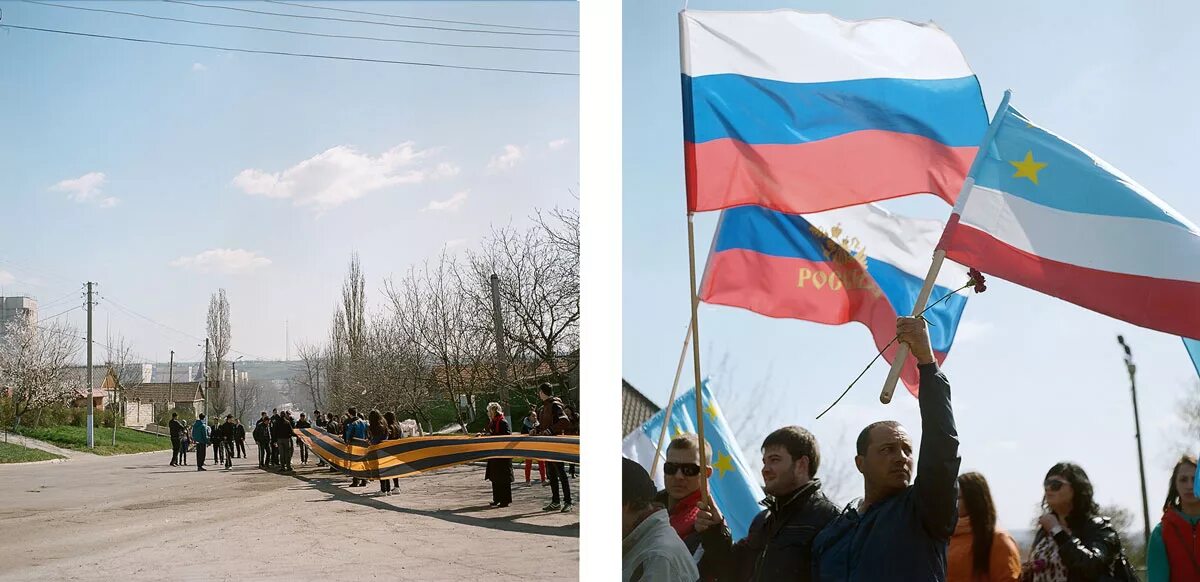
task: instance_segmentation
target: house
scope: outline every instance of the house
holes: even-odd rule
[[[177,409],[194,417],[203,410],[204,400],[200,382],[174,383],[146,383],[127,389],[122,396],[124,403],[124,426],[143,426],[156,422],[156,417],[172,409]]]
[[[622,378],[622,436],[628,435],[640,427],[661,409],[628,382]]]
[[[94,365],[92,373],[92,396],[94,408],[103,408],[107,403],[112,401],[112,397],[117,385],[117,378],[111,370],[102,365]],[[70,392],[70,406],[75,407],[85,407],[88,396],[87,370],[86,366],[74,366],[67,369],[65,374],[66,382]]]

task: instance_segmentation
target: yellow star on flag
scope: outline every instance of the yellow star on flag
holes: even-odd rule
[[[684,433],[680,426],[681,425],[675,424],[672,426],[673,430],[673,434],[674,436],[678,436]]]
[[[723,478],[725,472],[730,471],[737,471],[732,464],[732,458],[723,452],[717,451],[717,460],[713,463],[712,467],[717,470],[719,478]]]
[[[705,411],[715,423],[718,413],[714,402],[710,401],[705,408]]]
[[[1022,161],[1009,161],[1009,163],[1015,167],[1017,171],[1012,177],[1017,178],[1024,177],[1030,179],[1036,186],[1038,183],[1038,171],[1047,166],[1047,163],[1035,161],[1030,149]]]

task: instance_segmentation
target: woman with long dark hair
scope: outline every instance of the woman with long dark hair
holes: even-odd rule
[[[376,445],[388,439],[388,428],[378,410],[373,409],[369,412],[368,419],[368,434],[370,445]],[[391,480],[382,478],[380,480],[380,494],[384,496],[391,495]]]
[[[959,476],[958,523],[948,546],[946,582],[1015,582],[1021,577],[1021,567],[1019,550],[1010,535],[997,527],[995,508],[987,481],[981,473],[971,472]]]
[[[1163,506],[1164,516],[1151,535],[1147,549],[1147,563],[1150,582],[1191,581],[1200,580],[1200,555],[1198,551],[1200,530],[1200,500],[1196,497],[1193,488],[1197,465],[1196,457],[1182,456],[1172,471],[1166,499]]]
[[[1108,517],[1101,516],[1094,500],[1094,490],[1089,478],[1082,468],[1073,463],[1063,462],[1055,465],[1049,470],[1043,482],[1045,514],[1038,519],[1039,527],[1031,549],[1028,562],[1024,565],[1022,579],[1034,582],[1078,582],[1099,580],[1103,576],[1112,576],[1118,579],[1130,572],[1128,564],[1123,555],[1119,535]]]
[[[487,459],[485,479],[491,481],[493,500],[489,505],[493,507],[508,507],[512,500],[512,485],[514,478],[511,458]],[[504,415],[500,405],[496,402],[492,402],[487,405],[487,412],[489,419],[488,426],[483,434],[495,436],[511,434],[511,428]]]

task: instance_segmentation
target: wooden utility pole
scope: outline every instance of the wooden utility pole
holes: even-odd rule
[[[93,282],[88,281],[87,286],[87,316],[86,333],[87,337],[86,356],[87,360],[86,375],[88,400],[87,405],[88,409],[87,418],[86,441],[89,449],[94,448],[94,412],[92,347],[93,341],[92,319],[93,315]]]
[[[502,407],[505,415],[512,421],[511,411],[509,402],[508,385],[507,354],[504,342],[504,335],[499,293],[499,276],[493,273],[490,277],[491,295],[492,299],[495,339],[497,354],[497,375],[499,382],[499,388]]]

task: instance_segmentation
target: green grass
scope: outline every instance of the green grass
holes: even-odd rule
[[[20,463],[49,460],[62,458],[61,456],[37,449],[30,448],[26,448],[18,444],[0,442],[0,464],[9,463]]]
[[[86,445],[86,428],[67,425],[50,427],[24,428],[20,432],[28,437],[48,442],[64,448],[94,453],[100,455],[113,455],[165,450],[170,450],[171,445],[169,437],[148,434],[125,428],[118,428],[116,446],[112,446],[112,428],[96,427],[94,434],[94,449],[88,449]]]

